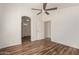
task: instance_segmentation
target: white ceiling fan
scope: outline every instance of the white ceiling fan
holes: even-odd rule
[[[32,8],[32,10],[37,10],[41,12],[37,13],[37,15],[41,14],[43,12],[48,15],[49,15],[48,11],[55,10],[57,10],[57,7],[46,9],[47,3],[43,3],[43,9],[40,9]]]

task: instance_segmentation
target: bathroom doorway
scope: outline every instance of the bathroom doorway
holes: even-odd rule
[[[31,41],[31,18],[27,16],[22,16],[21,19],[22,21],[21,28],[22,32],[21,30],[22,43],[27,43]]]

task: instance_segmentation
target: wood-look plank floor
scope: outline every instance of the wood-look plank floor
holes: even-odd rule
[[[1,49],[0,50],[0,54],[3,55],[79,55],[79,49],[74,48],[67,46],[54,42],[51,41],[47,39],[42,39],[44,40],[38,40],[33,42],[25,43],[21,45],[18,45],[5,48]]]

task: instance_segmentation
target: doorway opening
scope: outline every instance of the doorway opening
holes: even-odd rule
[[[51,41],[51,21],[48,21],[44,22],[44,30],[45,32],[44,31],[45,39],[50,39]]]
[[[27,16],[22,16],[21,19],[22,21],[21,25],[21,29],[22,31],[21,32],[22,44],[26,43],[31,42],[31,18]]]

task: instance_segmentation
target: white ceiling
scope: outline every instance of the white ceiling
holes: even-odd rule
[[[75,6],[79,6],[79,3],[47,3],[47,7],[46,8],[58,7],[59,8],[65,8]],[[26,5],[32,8],[37,8],[41,9],[43,7],[43,3],[27,3],[23,5]]]
[[[61,8],[65,8],[75,6],[79,6],[79,3],[48,3],[47,8],[56,7]]]
[[[30,8],[37,8],[41,9],[43,5],[42,3],[0,3],[0,6],[5,5],[11,5],[9,6],[14,5],[19,6],[17,5],[22,6],[28,7],[27,6]],[[73,6],[79,6],[79,3],[48,3],[46,8],[58,7],[59,8],[65,8]]]

